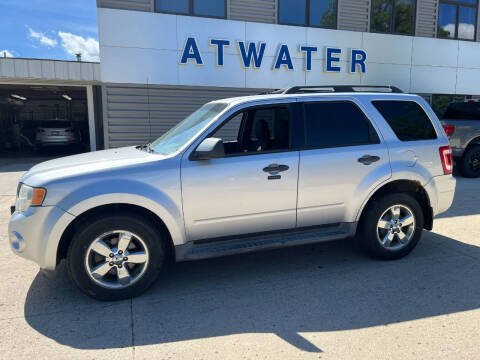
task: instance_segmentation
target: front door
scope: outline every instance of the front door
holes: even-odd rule
[[[258,107],[246,109],[232,116],[230,120],[209,136],[224,139],[226,157],[208,160],[194,161],[185,156],[182,161],[182,186],[184,217],[188,241],[203,239],[207,239],[295,228],[296,224],[296,210],[299,151],[290,151],[291,137],[290,108],[288,104],[265,107]]]

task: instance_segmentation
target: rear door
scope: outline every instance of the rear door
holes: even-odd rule
[[[367,117],[361,105],[352,99],[335,101],[320,101],[316,100],[299,103],[303,110],[304,118],[304,145],[300,154],[297,226],[302,227],[355,221],[358,210],[370,191],[377,185],[388,179],[391,175],[388,151],[377,130]]]

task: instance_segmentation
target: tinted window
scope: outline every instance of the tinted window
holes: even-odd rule
[[[376,32],[391,32],[391,22],[393,11],[393,0],[372,0],[372,12],[371,27],[371,31]]]
[[[453,103],[449,104],[447,108],[443,117],[446,119],[451,119],[474,120],[480,120],[480,102],[460,102],[458,103]]]
[[[225,18],[226,14],[225,7],[226,0],[156,0],[156,11],[160,12],[175,13],[190,15],[194,15],[216,17]]]
[[[197,15],[208,16],[221,17],[225,17],[225,0],[194,0],[194,14]]]
[[[373,101],[372,103],[382,115],[390,126],[398,138],[402,141],[410,141],[436,139],[437,137],[433,126],[430,120],[424,111],[416,102],[410,101]]]
[[[457,36],[459,39],[474,40],[475,38],[475,25],[477,9],[472,7],[459,6],[459,17],[458,32]]]
[[[413,35],[414,31],[415,2],[415,0],[396,0],[394,10],[394,33],[402,34]]]
[[[279,0],[279,12],[278,16],[280,24],[306,25],[319,27],[334,28],[336,27],[337,10],[337,0]]]
[[[282,23],[287,24],[302,25],[306,25],[306,4],[307,0],[279,0],[279,22]]]
[[[445,38],[455,38],[456,34],[456,13],[457,9],[456,5],[448,4],[440,4],[439,9],[439,13],[438,26],[437,31],[438,37]]]
[[[379,142],[378,136],[361,110],[354,104],[350,102],[320,102],[316,103],[304,103],[306,126],[306,147],[310,148],[359,145]]]
[[[189,0],[156,0],[156,10],[159,11],[169,12],[180,13],[188,14],[189,12]]]
[[[372,0],[372,10],[371,31],[376,32],[393,33],[413,35],[414,31],[415,0]]]
[[[71,127],[74,125],[70,122],[66,121],[58,121],[52,120],[54,121],[43,121],[40,123],[40,127],[47,128],[66,128]]]
[[[475,40],[475,27],[478,7],[477,0],[440,0],[438,19],[437,36],[443,38],[450,38],[470,40]]]
[[[309,25],[316,26],[333,28],[336,26],[337,8],[337,4],[336,0],[310,0],[310,10],[309,19],[310,21]]]

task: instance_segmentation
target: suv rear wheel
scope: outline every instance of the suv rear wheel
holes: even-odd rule
[[[111,215],[95,220],[83,227],[74,235],[67,254],[67,264],[69,276],[78,287],[88,295],[99,300],[116,300],[134,297],[145,291],[157,278],[165,262],[166,250],[165,241],[161,234],[156,229],[155,225],[136,215],[137,214],[126,214]]]
[[[463,156],[459,162],[459,169],[462,175],[469,178],[475,178],[480,176],[480,145],[475,145],[469,147],[465,152]]]
[[[424,220],[422,210],[416,199],[409,195],[404,193],[398,193],[385,196],[372,203],[366,210],[361,222],[359,234],[362,247],[371,255],[377,258],[388,260],[398,259],[405,256],[412,251],[420,239],[423,231]]]

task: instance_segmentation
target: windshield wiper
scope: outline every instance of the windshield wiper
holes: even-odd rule
[[[145,143],[147,144],[140,145],[136,147],[137,149],[149,152],[149,153],[153,153],[155,152],[152,148],[150,143]]]

